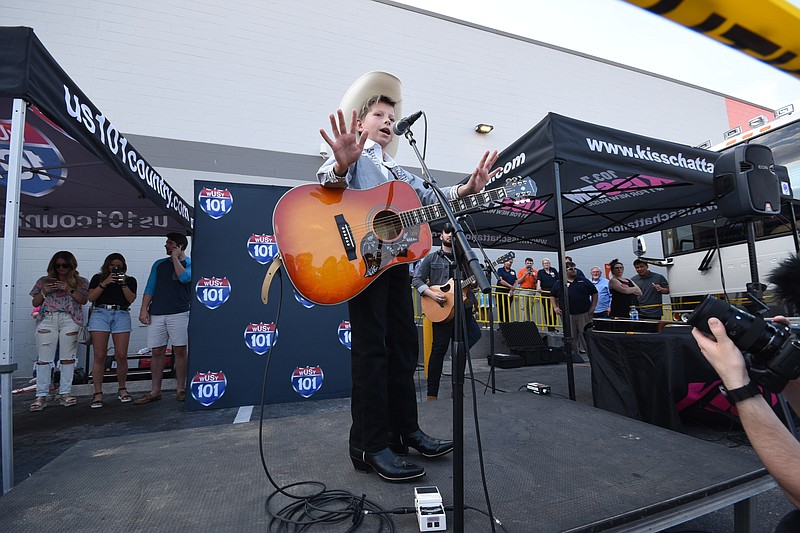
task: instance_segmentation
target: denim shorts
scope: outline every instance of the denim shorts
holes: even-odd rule
[[[131,331],[131,319],[129,310],[112,310],[101,308],[93,308],[90,317],[88,327],[89,331],[101,331],[115,333],[125,333]]]

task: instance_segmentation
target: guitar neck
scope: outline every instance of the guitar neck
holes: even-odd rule
[[[476,280],[475,274],[471,276],[462,281],[462,285],[464,286],[468,286],[475,282]],[[504,262],[505,260],[505,256],[504,256],[499,259],[493,262],[491,262],[490,267],[493,268],[499,264]]]
[[[508,196],[506,188],[501,187],[489,191],[485,191],[465,197],[452,200],[448,202],[453,212],[459,213],[488,204],[498,202]],[[399,215],[404,227],[411,227],[443,218],[447,215],[443,207],[437,203],[402,212]]]

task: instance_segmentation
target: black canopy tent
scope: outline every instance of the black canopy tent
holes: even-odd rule
[[[0,29],[0,169],[0,193],[4,201],[8,176],[8,146],[10,141],[12,103],[16,97],[29,103],[25,125],[20,206],[19,236],[161,236],[170,231],[188,232],[191,228],[194,210],[137,151],[106,115],[97,109],[51,56],[30,28],[21,27]]]
[[[498,164],[503,170],[487,188],[502,187],[506,177],[520,176],[533,178],[537,185],[537,198],[514,203],[510,198],[500,207],[488,207],[470,215],[474,234],[468,237],[484,246],[529,250],[552,250],[558,253],[560,270],[563,251],[575,249],[714,218],[718,211],[714,202],[713,175],[717,153],[592,124],[550,113],[538,124],[499,155]],[[569,394],[575,400],[572,343],[570,336],[569,299],[566,298],[563,315]],[[562,291],[567,294],[566,277],[561,275]]]
[[[717,209],[714,203],[713,172],[717,153],[592,124],[550,113],[537,125],[501,153],[498,162],[503,171],[488,188],[501,186],[508,176],[529,176],[537,183],[537,198],[516,204],[509,202],[497,208],[487,208],[472,215],[478,240],[482,246],[530,250],[561,250],[560,231],[564,233],[563,249],[571,250],[717,217]]]
[[[3,273],[0,303],[0,433],[2,452],[3,493],[10,490],[13,483],[13,448],[11,375],[16,366],[12,361],[12,311],[16,273],[16,245],[18,236],[163,236],[169,231],[190,232],[193,219],[193,209],[135,149],[114,125],[86,96],[67,75],[34,34],[32,28],[0,28],[0,193],[5,207],[0,222],[3,233]],[[6,227],[5,220],[20,221]]]

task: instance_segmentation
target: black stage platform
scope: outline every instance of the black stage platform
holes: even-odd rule
[[[488,482],[494,514],[510,532],[601,531],[656,531],[737,502],[775,486],[754,456],[557,397],[518,393],[479,396],[480,421]],[[0,514],[3,532],[60,530],[65,531],[265,531],[269,520],[264,510],[265,499],[272,490],[261,468],[258,450],[258,422],[108,438],[82,440],[0,498]],[[273,476],[280,485],[310,479],[366,497],[386,508],[413,506],[413,484],[387,484],[373,474],[356,473],[347,458],[348,411],[336,411],[265,420],[265,454]],[[465,504],[485,511],[472,418],[466,416]],[[412,459],[425,466],[428,474],[418,485],[437,485],[447,505],[453,503],[452,456],[431,461],[412,453]],[[440,437],[451,431],[451,403],[440,401],[419,404],[422,428]],[[491,532],[488,519],[469,509],[465,516],[465,531]],[[415,514],[393,516],[398,531],[418,531]],[[747,524],[747,505],[740,505],[736,512],[741,532]],[[347,531],[346,523],[310,531]],[[377,522],[367,522],[362,531],[376,531]]]

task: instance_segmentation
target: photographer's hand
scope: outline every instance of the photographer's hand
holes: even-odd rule
[[[697,328],[693,328],[692,333],[701,351],[720,377],[727,389],[731,390],[745,386],[750,380],[748,375],[744,358],[739,350],[728,336],[722,323],[717,318],[711,317],[708,321],[708,326],[716,339],[712,339]]]
[[[800,442],[789,432],[763,397],[759,395],[737,402],[736,407],[740,420],[757,455],[769,472],[781,486],[789,500],[796,506],[800,507]],[[717,318],[710,318],[707,323],[716,340],[710,338],[695,327],[692,332],[704,356],[708,359],[723,381],[726,388],[730,390],[744,386],[750,381],[742,354],[727,335],[723,325]],[[787,391],[794,391],[792,387],[787,387]]]

